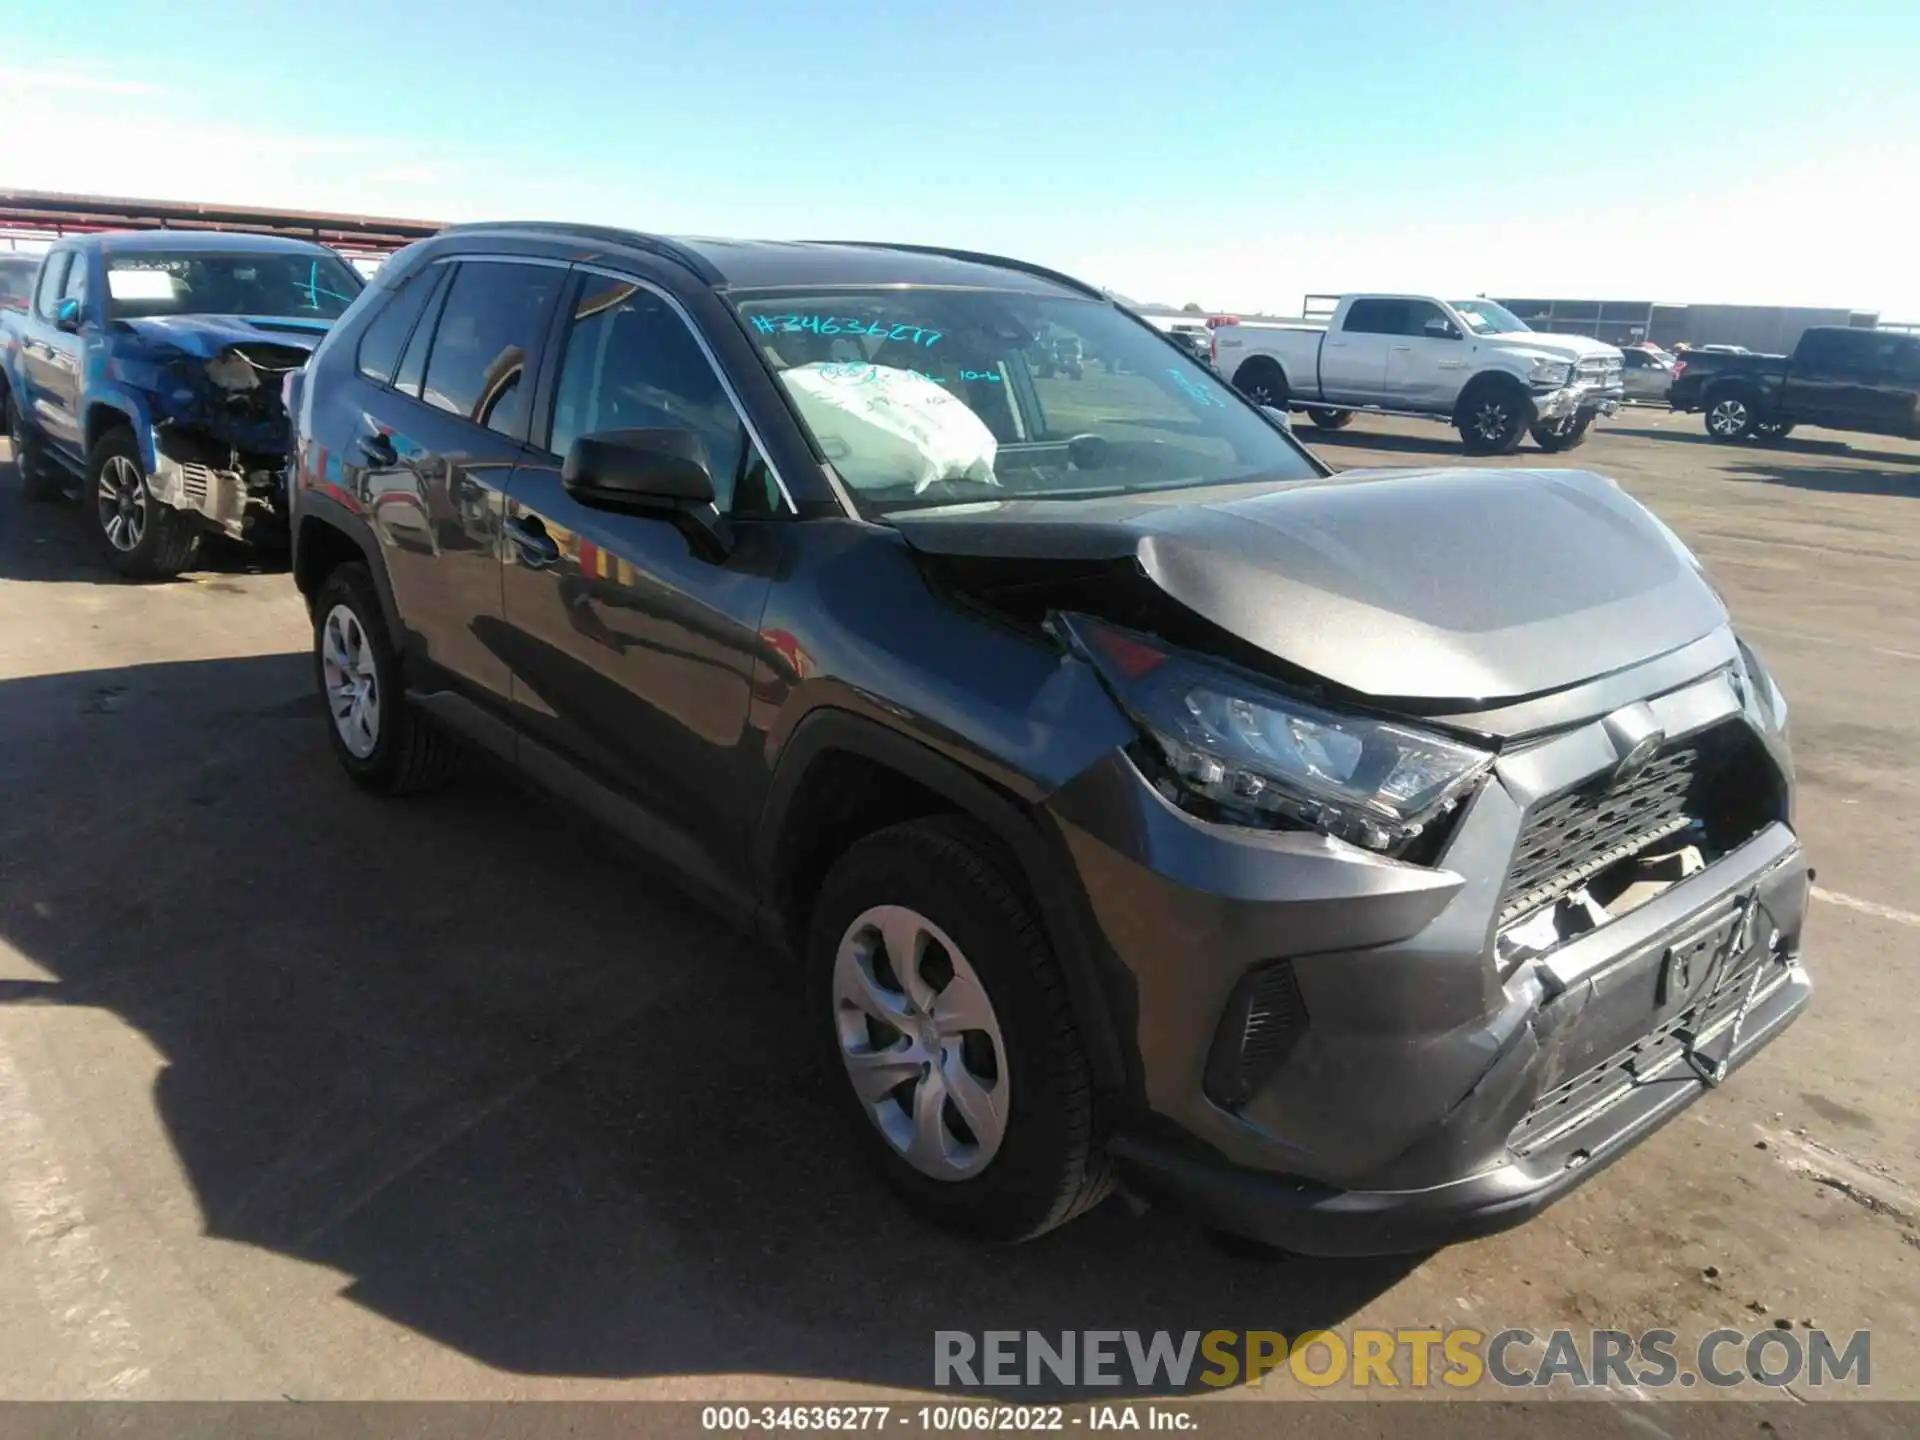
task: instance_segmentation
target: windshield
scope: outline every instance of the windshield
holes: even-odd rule
[[[1530,327],[1499,304],[1484,299],[1451,302],[1473,332],[1481,335],[1528,332]]]
[[[1013,498],[1073,498],[1255,480],[1292,480],[1322,474],[1305,452],[1214,374],[1106,302],[1000,292],[902,288],[871,292],[788,293],[739,300],[737,307],[813,438],[867,517],[906,507]]]
[[[123,319],[190,314],[208,314],[327,320],[339,318],[364,286],[350,266],[330,255],[291,253],[174,253],[143,251],[107,256],[108,318]]]

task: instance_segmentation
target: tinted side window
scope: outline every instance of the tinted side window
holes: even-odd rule
[[[439,271],[434,267],[426,267],[409,276],[384,299],[379,310],[362,334],[357,355],[358,369],[367,378],[383,385],[391,381],[407,341],[433,290]]]
[[[693,430],[704,440],[719,509],[729,511],[747,443],[744,426],[713,368],[685,323],[659,296],[632,283],[588,275],[578,300],[565,344],[554,408],[549,449],[563,457],[579,436],[619,428],[672,428]]]
[[[1351,305],[1342,328],[1349,333],[1400,334],[1405,303],[1393,300],[1370,299],[1356,301]]]
[[[78,303],[84,317],[87,301],[87,277],[88,267],[83,256],[76,255],[70,263],[61,296],[62,301],[70,299]]]
[[[35,305],[36,312],[42,319],[54,320],[58,299],[64,286],[65,274],[72,251],[54,253],[43,263]]]
[[[509,436],[519,436],[526,402],[525,371],[565,272],[552,267],[493,262],[466,262],[458,265],[428,352],[421,399]]]
[[[1400,333],[1406,336],[1426,337],[1428,333],[1425,327],[1429,321],[1445,321],[1451,329],[1451,322],[1447,322],[1445,314],[1438,306],[1430,302],[1416,301],[1404,302]]]
[[[1894,361],[1893,372],[1896,378],[1907,383],[1920,383],[1920,338],[1908,338],[1902,341]]]
[[[1861,369],[1866,360],[1872,332],[1853,333],[1841,330],[1808,330],[1802,338],[1795,357],[1801,365],[1829,373],[1850,374]]]

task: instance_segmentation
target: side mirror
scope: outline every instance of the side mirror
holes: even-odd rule
[[[59,300],[55,313],[55,323],[58,330],[68,333],[75,333],[80,329],[81,315],[79,302],[71,298]]]
[[[563,463],[561,477],[565,491],[588,506],[665,518],[685,533],[696,549],[723,556],[733,547],[730,527],[719,513],[705,445],[697,433],[687,429],[653,428],[604,431],[576,438]]]
[[[1426,338],[1456,340],[1460,338],[1459,330],[1448,320],[1442,317],[1435,317],[1426,321],[1423,328]]]

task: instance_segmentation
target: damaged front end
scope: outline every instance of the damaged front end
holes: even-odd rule
[[[307,346],[263,337],[207,348],[211,353],[177,353],[156,364],[148,399],[152,425],[153,469],[149,484],[154,499],[175,509],[199,515],[230,537],[255,543],[276,541],[285,535],[291,436],[285,393],[287,379],[305,364],[310,352]]]

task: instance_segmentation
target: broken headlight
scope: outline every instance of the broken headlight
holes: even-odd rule
[[[1758,653],[1743,639],[1735,638],[1739,657],[1734,666],[1735,687],[1744,705],[1771,731],[1784,735],[1787,729],[1788,711],[1786,699]]]
[[[1081,615],[1061,617],[1083,654],[1100,670],[1121,705],[1141,727],[1166,769],[1156,782],[1176,804],[1193,798],[1237,824],[1300,824],[1375,851],[1395,851],[1453,809],[1494,761],[1492,753],[1404,723],[1324,709],[1283,693],[1255,676],[1173,650],[1164,643]]]

